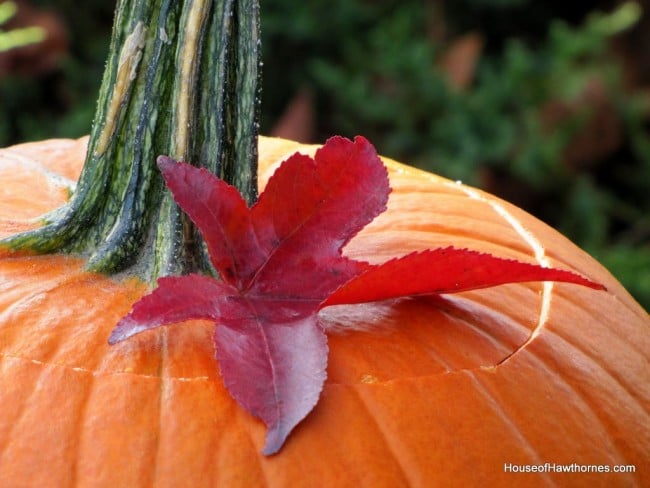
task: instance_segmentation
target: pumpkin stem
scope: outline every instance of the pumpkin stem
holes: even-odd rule
[[[177,207],[165,189],[155,164],[157,156],[164,155],[205,167],[238,188],[250,204],[256,199],[257,139],[259,112],[259,74],[260,60],[259,5],[257,0],[118,0],[111,45],[84,167],[75,192],[68,204],[49,215],[44,227],[11,237],[5,242],[12,250],[30,250],[38,253],[69,252],[87,255],[89,270],[113,274],[124,271],[152,280],[159,276],[211,269],[200,235]]]

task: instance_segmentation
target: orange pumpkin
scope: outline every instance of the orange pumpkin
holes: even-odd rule
[[[106,341],[114,324],[148,288],[136,279],[113,279],[83,271],[83,259],[59,255],[23,257],[3,256],[0,265],[0,486],[314,487],[485,486],[650,486],[650,318],[605,269],[559,234],[520,209],[478,190],[386,160],[393,189],[387,210],[348,245],[347,255],[376,262],[414,250],[451,244],[527,261],[572,269],[608,286],[607,293],[560,283],[513,284],[449,296],[330,308],[322,312],[330,343],[328,378],[318,406],[294,431],[278,455],[263,458],[264,425],[237,406],[223,387],[213,355],[209,323],[194,322],[147,332],[112,347]],[[35,226],[39,215],[62,204],[82,164],[87,139],[42,141],[0,150],[0,237]],[[261,138],[259,176],[262,186],[276,164],[296,150],[312,153],[315,148],[283,140]],[[592,470],[614,469],[615,465],[635,466],[636,471],[601,473]],[[520,472],[535,464],[547,472]],[[582,472],[559,473],[562,464]]]

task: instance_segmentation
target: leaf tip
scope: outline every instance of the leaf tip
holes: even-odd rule
[[[262,453],[265,456],[271,456],[280,452],[289,436],[297,425],[297,424],[304,419],[300,418],[298,421],[292,422],[279,421],[275,425],[269,426],[266,434],[265,443]]]
[[[177,164],[177,161],[172,158],[168,156],[162,155],[160,155],[156,160],[157,165],[159,169],[163,172]]]
[[[591,288],[598,291],[608,291],[607,287],[601,283],[593,281],[589,279],[585,279],[586,283],[582,283],[583,285]]]
[[[360,135],[356,135],[353,141],[356,145],[364,147],[370,147],[376,152],[374,147],[366,137]]]
[[[291,429],[284,429],[280,424],[274,428],[268,430],[264,447],[261,453],[265,456],[271,456],[277,454],[283,446],[285,441],[289,434]]]
[[[120,320],[109,336],[108,341],[108,345],[114,345],[129,338],[138,333],[150,328],[131,319],[127,316]]]
[[[115,345],[115,344],[124,340],[127,338],[121,329],[116,327],[111,333],[108,339],[108,344],[111,345]]]

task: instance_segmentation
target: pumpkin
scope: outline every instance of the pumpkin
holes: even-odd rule
[[[328,379],[316,408],[300,423],[277,456],[261,456],[265,426],[237,405],[225,389],[212,355],[211,324],[200,321],[149,331],[113,346],[106,344],[111,331],[157,276],[207,268],[201,241],[167,195],[153,163],[159,154],[203,165],[236,186],[250,202],[280,161],[298,150],[312,154],[316,147],[257,136],[259,45],[257,0],[214,1],[119,0],[109,55],[90,139],[35,142],[0,150],[0,237],[9,237],[0,246],[0,486],[83,486],[366,487],[566,484],[643,486],[650,484],[650,474],[642,469],[650,448],[649,382],[650,319],[605,269],[557,233],[519,209],[483,192],[386,160],[393,189],[387,210],[351,242],[344,251],[353,258],[376,262],[419,249],[453,245],[535,263],[571,269],[605,285],[607,293],[559,283],[515,284],[454,295],[332,307],[322,311],[322,321],[329,334]],[[627,466],[624,473],[594,473],[617,465]],[[558,473],[549,469],[564,466],[586,472]]]
[[[147,290],[147,284],[134,278],[111,278],[84,270],[84,258],[60,255],[32,256],[5,254],[0,260],[0,481],[3,486],[71,486],[378,487],[421,486],[650,486],[647,458],[650,447],[650,318],[603,267],[557,232],[516,207],[476,189],[386,160],[393,189],[388,209],[347,246],[346,255],[377,262],[414,250],[452,244],[502,256],[574,270],[606,285],[607,293],[561,283],[513,284],[454,295],[329,308],[321,312],[329,334],[328,378],[319,405],[296,429],[278,455],[263,458],[264,425],[237,406],[223,386],[213,356],[209,324],[201,321],[146,332],[113,347],[106,343],[113,326]],[[37,226],[37,216],[64,203],[82,164],[85,140],[53,140],[18,145],[0,151],[0,236]],[[259,180],[262,187],[277,164],[295,151],[312,154],[315,148],[280,139],[259,138]],[[628,466],[626,473],[596,472],[617,465]],[[564,464],[579,472],[553,472],[547,463],[556,469]],[[540,466],[547,472],[522,472]]]

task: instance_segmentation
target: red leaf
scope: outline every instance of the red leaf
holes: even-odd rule
[[[167,185],[172,192],[177,202],[201,230],[203,236],[208,248],[212,263],[224,281],[240,288],[249,280],[259,266],[266,260],[257,243],[249,212],[245,201],[235,187],[229,185],[206,170],[196,168],[186,164],[177,164],[174,160],[162,155],[157,161]]]
[[[120,321],[108,340],[112,344],[147,329],[195,318],[210,318],[218,324],[214,334],[217,356],[226,387],[242,406],[265,422],[269,429],[264,453],[271,454],[278,450],[291,430],[315,405],[323,386],[327,357],[326,337],[317,322],[317,311],[323,300],[343,283],[367,268],[367,264],[341,257],[342,248],[353,236],[385,209],[389,191],[387,172],[369,142],[359,137],[354,142],[341,138],[333,138],[311,158],[297,154],[288,159],[270,180],[256,204],[250,210],[235,189],[206,171],[162,157],[157,160],[165,180],[175,199],[200,229],[207,243],[212,262],[224,282],[194,275],[159,280],[159,287],[136,304],[130,314]]]
[[[322,306],[359,303],[409,296],[452,293],[500,285],[508,283],[535,281],[557,281],[578,284],[596,289],[605,289],[601,285],[569,271],[542,267],[517,261],[500,258],[488,254],[462,249],[449,247],[412,253],[389,261],[380,265],[372,266],[343,285],[327,298]]]
[[[160,156],[158,164],[177,203],[185,210],[203,234],[213,264],[222,280],[195,275],[159,279],[158,288],[135,304],[132,311],[117,324],[108,341],[113,344],[145,330],[191,319],[210,319],[217,322],[213,340],[223,380],[231,395],[247,410],[264,421],[268,428],[264,454],[277,453],[292,429],[311,411],[318,399],[326,376],[327,350],[326,336],[318,323],[317,311],[324,306],[424,294],[448,293],[518,281],[543,280],[567,281],[597,288],[601,286],[572,273],[526,264],[465,250],[449,248],[419,252],[375,266],[342,257],[342,249],[349,240],[386,208],[389,189],[387,173],[371,144],[361,136],[352,141],[335,136],[316,152],[315,159],[297,154],[285,161],[268,183],[256,204],[249,209],[236,189],[204,170]]]
[[[343,258],[341,252],[344,245],[367,224],[385,210],[389,191],[387,172],[368,141],[358,136],[353,142],[337,136],[331,139],[317,152],[314,160],[306,156],[294,155],[284,162],[272,177],[252,210],[252,216],[258,240],[263,248],[267,250],[268,262],[259,272],[254,287],[256,293],[308,297],[321,300],[341,284],[364,268],[364,264]]]
[[[315,313],[292,322],[263,323],[255,318],[247,319],[246,323],[222,324],[215,328],[214,338],[217,358],[225,385],[236,400],[254,415],[262,419],[269,428],[263,453],[269,455],[278,451],[291,431],[316,405],[326,377],[327,351],[326,335],[318,324]]]
[[[193,319],[217,319],[221,316],[220,312],[229,297],[237,289],[206,276],[192,274],[187,276],[173,277],[165,277],[158,280],[158,287],[150,294],[139,300],[128,315],[121,319],[109,337],[109,344],[114,344],[149,329]]]

